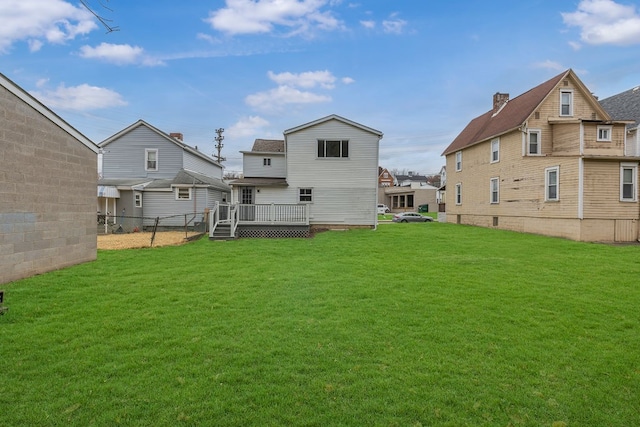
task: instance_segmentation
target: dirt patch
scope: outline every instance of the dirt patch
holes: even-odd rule
[[[139,232],[137,233],[97,235],[97,249],[112,250],[138,248],[146,248],[151,247],[151,242],[152,232]],[[185,232],[171,231],[157,232],[154,239],[152,247],[156,247],[176,245],[180,245],[197,238],[202,235],[199,233],[188,233],[185,239]]]

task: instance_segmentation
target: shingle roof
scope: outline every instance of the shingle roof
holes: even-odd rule
[[[629,127],[637,127],[640,123],[640,86],[637,86],[632,89],[626,91],[598,101],[614,120],[634,120],[635,124],[630,124]]]
[[[500,111],[496,114],[491,110],[472,120],[445,150],[442,155],[446,155],[453,152],[474,144],[505,133],[521,126],[547,96],[556,85],[572,71],[568,70],[514,98],[509,100]]]
[[[260,139],[256,139],[253,146],[251,151],[256,152],[284,152],[284,140],[276,140]]]
[[[230,182],[230,185],[235,186],[289,186],[285,178],[241,178]]]

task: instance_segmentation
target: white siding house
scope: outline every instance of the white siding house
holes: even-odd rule
[[[270,152],[260,151],[264,146],[259,145],[250,152],[243,152],[245,170],[243,179],[232,182],[234,200],[242,204],[251,203],[273,203],[304,204],[309,207],[309,225],[320,225],[332,227],[367,226],[375,227],[377,223],[377,199],[379,143],[383,133],[336,115],[332,115],[284,131],[284,140],[279,141],[283,151]],[[270,168],[264,165],[268,153],[272,154]]]

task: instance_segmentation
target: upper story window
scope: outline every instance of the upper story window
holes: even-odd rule
[[[545,201],[559,201],[559,166],[554,167],[550,167],[545,169]]]
[[[500,138],[496,138],[491,141],[491,163],[494,163],[499,161]]]
[[[349,140],[318,140],[317,149],[317,156],[320,158],[349,158]]]
[[[158,150],[156,149],[145,149],[145,170],[148,171],[157,171],[158,169]]]
[[[620,201],[629,201],[633,202],[637,201],[637,183],[638,165],[635,163],[622,163],[620,167]]]
[[[192,191],[192,188],[176,188],[175,191],[176,200],[191,200]]]
[[[461,171],[462,169],[462,151],[458,151],[455,155],[455,170],[457,171]]]
[[[527,131],[527,155],[541,155],[541,131],[537,129],[531,129]]]
[[[491,178],[490,181],[490,202],[491,204],[495,204],[499,203],[499,178]]]
[[[263,166],[271,166],[271,158],[263,158]]]
[[[611,142],[612,126],[598,126],[597,129],[597,141],[604,142]]]
[[[462,189],[462,185],[461,183],[457,183],[455,186],[455,204],[457,205],[461,205],[462,203],[462,195],[461,191]]]
[[[573,116],[573,92],[569,90],[562,90],[560,93],[560,116]]]

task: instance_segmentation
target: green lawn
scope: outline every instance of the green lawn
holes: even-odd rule
[[[591,244],[436,222],[423,224],[382,224],[377,231],[359,230],[320,233],[313,239],[247,239],[225,242],[202,240],[179,247],[98,252],[98,261],[4,285],[9,312],[0,318],[0,426],[100,425],[345,426],[631,426],[640,423],[640,247]]]

